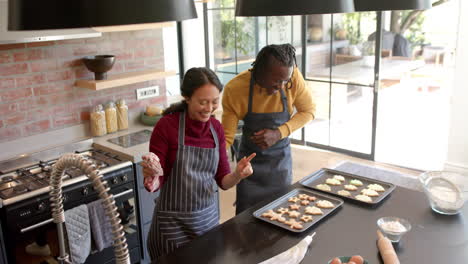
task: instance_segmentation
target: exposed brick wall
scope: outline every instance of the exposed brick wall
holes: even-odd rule
[[[83,88],[73,87],[76,79],[93,79],[95,75],[86,69],[81,60],[86,55],[111,54],[116,56],[116,62],[108,75],[151,68],[164,70],[164,55],[161,29],[128,32],[106,33],[100,38],[77,39],[69,40],[33,43],[0,45],[0,142],[7,141],[66,127],[72,126],[89,121],[89,112],[94,105],[124,98],[127,102],[131,111],[141,111],[143,107],[151,103],[161,103],[165,101],[165,96],[136,101],[135,89],[159,84],[160,94],[165,95],[165,83],[163,79],[145,82],[98,91],[94,91]]]

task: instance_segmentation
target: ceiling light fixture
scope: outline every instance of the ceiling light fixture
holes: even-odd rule
[[[398,10],[422,10],[431,8],[431,0],[354,0],[355,9],[357,12],[362,11],[377,11]]]
[[[278,16],[297,15],[318,14],[341,13],[349,13],[354,12],[354,5],[353,0],[237,0],[235,14],[237,16]]]
[[[8,0],[8,6],[9,10],[8,23],[8,30],[33,30],[77,28],[120,25],[163,22],[170,21],[179,21],[188,19],[197,18],[195,5],[193,0],[88,0]]]

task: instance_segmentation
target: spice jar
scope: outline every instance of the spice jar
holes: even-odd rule
[[[90,115],[90,122],[91,132],[92,136],[101,136],[106,134],[107,133],[106,122],[106,118],[105,113],[101,104],[95,106],[92,111]]]
[[[112,133],[116,132],[118,128],[117,123],[117,111],[114,103],[113,102],[109,102],[106,106],[105,110],[106,122],[107,133]]]
[[[124,99],[119,99],[116,104],[117,108],[117,120],[118,130],[123,130],[128,129],[128,107],[126,104]]]

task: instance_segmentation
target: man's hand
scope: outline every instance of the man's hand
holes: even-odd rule
[[[275,144],[281,138],[281,134],[279,130],[277,129],[271,130],[273,129],[265,129],[255,132],[253,136],[251,136],[251,140],[263,150],[268,148]]]

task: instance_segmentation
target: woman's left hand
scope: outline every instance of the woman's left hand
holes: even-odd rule
[[[256,155],[256,153],[252,153],[249,157],[243,157],[238,163],[235,171],[236,175],[240,180],[245,178],[249,176],[253,173],[253,170],[250,162]]]

